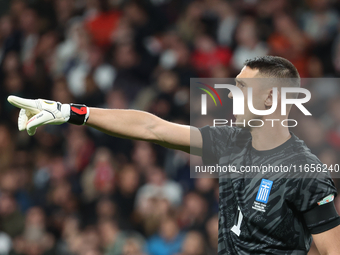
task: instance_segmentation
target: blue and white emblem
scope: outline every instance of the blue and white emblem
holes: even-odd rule
[[[259,190],[258,191],[257,195],[255,200],[259,202],[267,204],[268,200],[270,193],[272,187],[273,181],[265,179],[262,179]]]

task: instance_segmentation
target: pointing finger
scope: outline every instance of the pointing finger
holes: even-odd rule
[[[21,98],[16,96],[10,96],[7,98],[8,102],[17,107],[20,108],[28,110],[32,111],[31,112],[36,114],[37,113],[41,111],[37,108],[36,100],[28,99]]]

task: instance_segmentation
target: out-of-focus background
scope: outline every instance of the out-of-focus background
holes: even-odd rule
[[[140,141],[129,141],[111,137],[89,128],[69,125],[40,127],[32,138],[17,129],[18,110],[7,103],[6,99],[9,94],[30,98],[52,99],[65,103],[76,102],[98,107],[146,110],[164,119],[189,125],[189,91],[190,77],[235,77],[246,59],[269,54],[287,58],[297,67],[302,77],[340,77],[340,48],[339,1],[325,0],[292,1],[278,0],[140,0],[136,1],[114,0],[1,0],[0,5],[0,98],[0,254],[31,255],[206,255],[215,255],[217,248],[218,206],[218,183],[216,179],[190,179],[188,155]],[[339,86],[335,83],[326,87],[317,83],[308,87],[312,92],[313,98],[308,105],[314,117],[303,121],[295,131],[326,164],[339,163],[340,140],[340,111]]]

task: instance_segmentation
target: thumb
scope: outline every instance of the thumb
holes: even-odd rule
[[[21,109],[19,113],[18,122],[18,127],[19,131],[22,131],[26,129],[27,124],[28,120],[28,116],[26,115],[26,111],[25,109]]]
[[[47,111],[43,110],[28,120],[26,129],[27,129],[28,134],[31,136],[35,134],[36,128],[42,125],[46,124],[52,120],[54,120],[54,117],[52,113]]]

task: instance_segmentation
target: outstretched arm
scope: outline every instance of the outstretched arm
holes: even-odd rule
[[[32,100],[9,95],[8,100],[12,105],[22,109],[19,114],[18,125],[19,130],[27,130],[29,135],[34,135],[37,127],[47,124],[57,125],[67,122],[79,125],[85,124],[110,135],[123,138],[141,140],[153,142],[168,148],[180,150],[197,155],[201,155],[202,147],[202,138],[200,132],[197,128],[169,122],[147,112],[134,110],[89,108],[84,105],[70,104],[63,104],[53,101],[41,99]]]
[[[197,155],[201,155],[202,143],[201,134],[197,128],[186,125],[182,125],[166,121],[154,115],[147,112],[134,110],[106,109],[94,108],[90,108],[90,114],[86,124],[87,125],[110,135],[123,138],[150,141],[168,148],[180,150],[190,153],[190,144],[191,146],[191,153]]]

